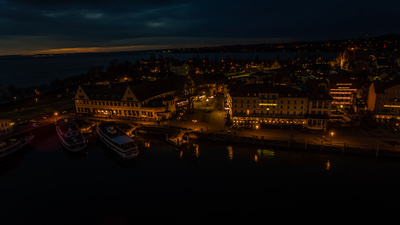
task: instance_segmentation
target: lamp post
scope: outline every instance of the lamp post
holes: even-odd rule
[[[195,125],[197,121],[198,120],[192,120],[194,128],[193,130],[195,130]]]
[[[334,132],[332,131],[330,132],[331,138],[331,144],[333,144],[333,140]]]

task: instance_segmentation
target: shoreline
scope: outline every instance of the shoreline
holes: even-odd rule
[[[134,125],[138,127],[135,130],[135,137],[139,134],[146,134],[162,136],[165,141],[168,142],[167,138],[182,131],[186,132],[182,138],[189,141],[193,140],[203,140],[247,144],[266,147],[287,150],[318,152],[325,152],[339,154],[355,155],[376,157],[395,158],[400,158],[400,146],[389,147],[389,145],[358,145],[333,141],[321,138],[314,138],[324,133],[313,133],[299,132],[294,136],[295,131],[279,130],[268,130],[276,135],[272,137],[267,135],[266,131],[257,131],[256,136],[251,130],[243,131],[228,128],[219,131],[211,130],[204,131],[197,129],[193,129],[176,124],[173,126],[158,125],[154,122],[122,120],[114,120],[117,124]],[[32,132],[43,127],[46,127],[54,123],[59,117],[54,117],[47,120],[38,127],[33,127],[29,126],[19,130],[15,131],[9,135],[1,136],[0,139],[10,138]],[[99,118],[73,117],[81,123],[89,121],[93,122],[103,120]],[[368,139],[373,142],[372,137],[362,136],[353,136],[353,138],[357,137],[363,139]],[[349,140],[352,136],[346,136]]]
[[[338,154],[359,155],[379,157],[383,157],[396,158],[400,157],[400,151],[372,146],[369,148],[364,148],[352,146],[335,144],[335,145],[324,143],[320,144],[310,143],[306,141],[291,139],[263,139],[256,136],[249,136],[233,134],[220,133],[208,131],[209,132],[194,131],[189,129],[185,135],[187,136],[189,140],[203,140],[234,143],[245,144],[249,144],[257,146],[261,146],[285,150],[305,151],[316,152],[325,152]],[[158,127],[152,126],[145,126],[141,128],[140,127],[138,132],[144,134],[165,135],[168,131],[160,132],[163,128],[162,126]],[[183,128],[175,127],[178,133]]]

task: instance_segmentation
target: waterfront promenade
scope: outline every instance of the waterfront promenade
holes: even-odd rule
[[[400,134],[381,127],[376,128],[360,127],[344,127],[332,129],[325,132],[302,129],[292,129],[283,127],[257,128],[232,128],[225,125],[226,117],[226,111],[221,109],[221,100],[216,99],[209,102],[195,102],[194,112],[185,115],[179,119],[172,119],[164,121],[159,124],[155,122],[118,119],[114,118],[107,118],[108,121],[113,121],[120,123],[131,124],[144,127],[157,127],[160,129],[166,128],[185,129],[192,133],[191,138],[201,138],[224,141],[237,141],[249,143],[260,144],[273,147],[279,146],[288,148],[309,149],[330,149],[336,151],[345,151],[350,149],[361,153],[365,152],[376,155],[389,152],[391,155],[400,156],[400,146],[396,143],[400,142]],[[68,114],[66,115],[52,115],[48,118],[36,118],[37,127],[44,126],[54,123],[59,118],[72,115]],[[15,132],[7,136],[10,136],[24,133],[36,128],[32,123],[15,126]],[[104,118],[75,115],[74,118],[83,121],[105,120]]]

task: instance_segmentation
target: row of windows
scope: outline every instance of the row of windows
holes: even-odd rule
[[[265,115],[290,115],[297,116],[295,115],[302,116],[303,114],[303,112],[297,112],[296,114],[296,111],[291,114],[289,111],[285,111],[287,112],[284,114],[283,110],[282,112],[281,110],[279,114],[275,114],[275,111],[271,111],[271,114],[270,111],[266,111],[266,114]],[[253,110],[253,115],[256,115],[259,114],[255,111],[257,110]],[[247,110],[246,114],[250,114],[250,110]],[[264,113],[262,110],[260,113],[260,115],[264,115]],[[234,110],[234,113],[236,114],[239,112],[236,110]],[[241,109],[240,114],[244,114],[243,109],[242,111]]]
[[[234,103],[238,103],[239,101],[236,99],[234,99]],[[291,104],[291,101],[289,100],[287,100],[287,104]],[[284,101],[282,100],[279,102],[282,104],[284,104]],[[296,104],[297,104],[297,100],[294,100],[293,103]],[[243,103],[244,102],[242,98],[240,101],[240,103]],[[302,103],[300,104],[304,104],[304,103],[303,99],[302,101],[298,101]],[[258,100],[253,100],[253,103],[256,103],[257,101]],[[262,100],[258,102],[264,103],[264,100]],[[272,100],[271,103],[275,103],[275,100]],[[247,100],[247,103],[250,103],[250,100]],[[266,103],[269,103],[269,100],[267,100]]]
[[[101,114],[107,114],[105,115],[111,114],[116,115],[135,116],[142,116],[153,117],[153,112],[149,111],[143,111],[125,110],[110,110],[92,109],[93,110],[92,113]],[[88,108],[77,107],[77,112],[86,113],[91,113],[90,109]]]
[[[325,120],[317,119],[312,119],[308,120],[308,125],[311,126],[321,126],[325,125]]]
[[[121,102],[105,101],[94,101],[84,100],[83,99],[82,104],[87,104],[92,103],[90,104],[95,105],[112,106],[121,106]],[[137,107],[140,105],[137,103],[124,103],[123,106],[130,107]],[[78,104],[80,100],[77,100],[77,102]]]
[[[1,127],[7,127],[8,125],[8,123],[1,123]]]
[[[93,105],[113,106],[121,106],[121,103],[122,102],[104,101],[92,101],[86,100],[80,101],[82,100],[77,100],[77,103],[87,104],[91,103]],[[140,105],[139,103],[135,103],[127,102],[122,104],[125,107],[139,107]],[[166,106],[172,106],[174,103],[173,99],[171,102],[166,102]]]
[[[10,132],[9,128],[2,130],[2,133],[5,134],[9,133]]]
[[[275,109],[275,106],[269,106],[266,108],[270,108]],[[234,108],[238,108],[238,105],[234,105]],[[297,106],[293,106],[293,109],[297,109]],[[300,106],[299,109],[303,109],[303,106]],[[250,108],[250,105],[247,105],[247,108]],[[256,108],[256,105],[253,105],[253,108]],[[283,106],[280,106],[280,109],[283,109]],[[287,109],[290,109],[290,106],[287,106]],[[240,108],[243,108],[243,105],[241,105]],[[260,108],[263,108],[263,106],[260,106]]]

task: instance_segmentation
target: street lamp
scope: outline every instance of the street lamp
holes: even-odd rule
[[[194,127],[194,131],[195,129],[195,125],[197,121],[198,120],[192,120]]]
[[[334,132],[332,131],[330,132],[331,138],[331,145],[333,141]]]

